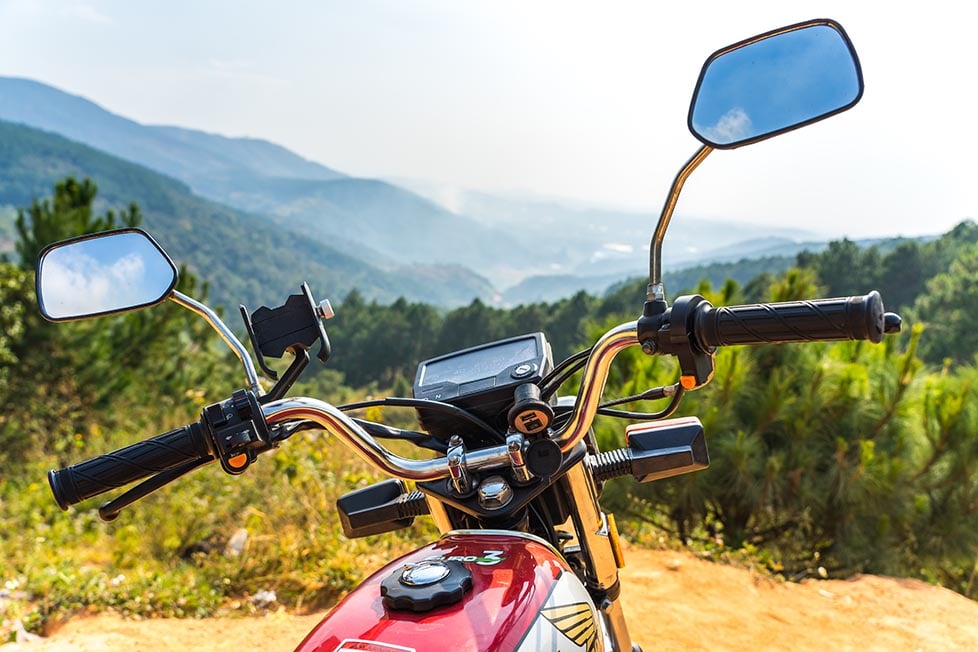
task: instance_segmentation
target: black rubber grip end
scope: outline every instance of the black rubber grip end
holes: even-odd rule
[[[70,506],[76,502],[78,502],[77,497],[77,492],[69,492],[62,481],[63,476],[62,471],[49,470],[48,475],[48,481],[56,502],[62,510],[67,511]],[[73,501],[71,496],[76,497]]]

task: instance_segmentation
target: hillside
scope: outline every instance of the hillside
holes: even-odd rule
[[[482,273],[491,273],[501,268],[516,267],[533,259],[529,251],[505,230],[476,223],[463,216],[452,213],[426,199],[384,181],[348,178],[321,180],[286,178],[252,177],[245,181],[239,178],[205,183],[204,193],[232,206],[267,216],[270,220],[323,242],[345,242],[365,252],[374,251],[376,264],[421,262],[460,264]]]
[[[88,100],[31,80],[0,76],[0,119],[50,131],[185,182],[195,194],[255,214],[260,214],[327,245],[341,244],[347,251],[376,252],[374,264],[393,265],[404,263],[428,265],[445,263],[462,264],[476,271],[505,265],[508,257],[525,259],[527,251],[507,233],[454,214],[428,200],[383,181],[353,178],[304,158],[278,145],[259,139],[227,137],[179,127],[144,125],[113,113]]]
[[[286,176],[313,179],[337,179],[345,175],[307,160],[278,145],[259,139],[234,138],[174,127],[157,127],[144,125],[107,111],[95,103],[36,81],[20,78],[0,77],[0,119],[24,124],[62,135],[72,140],[90,145],[121,158],[132,161],[195,185],[191,180],[233,178],[240,175]]]
[[[264,304],[275,305],[296,290],[303,280],[308,280],[317,295],[339,297],[356,287],[367,297],[388,301],[400,296],[441,305],[467,304],[474,297],[490,297],[492,290],[486,280],[458,267],[424,266],[396,266],[385,270],[366,263],[358,257],[252,215],[195,196],[184,183],[59,136],[20,125],[0,122],[0,206],[27,206],[35,198],[50,196],[54,183],[65,176],[90,177],[99,184],[99,202],[104,206],[119,207],[135,201],[144,212],[143,226],[156,236],[178,262],[184,262],[209,283],[214,301],[231,307],[242,301],[253,306]],[[1,214],[6,216],[8,227],[11,213],[9,209]]]

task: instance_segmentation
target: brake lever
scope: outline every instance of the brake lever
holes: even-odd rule
[[[99,518],[105,522],[112,522],[117,518],[122,510],[137,501],[145,497],[164,486],[199,467],[214,461],[214,457],[208,457],[193,460],[182,465],[163,471],[128,490],[124,493],[100,506],[98,510]]]

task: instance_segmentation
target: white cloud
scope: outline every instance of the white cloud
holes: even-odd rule
[[[29,21],[55,19],[68,19],[74,21],[82,21],[87,23],[107,25],[113,23],[112,18],[100,11],[93,5],[81,2],[47,2],[39,0],[9,0],[0,3],[0,16],[4,16],[10,20],[25,20]]]
[[[57,13],[61,16],[75,20],[81,20],[87,22],[99,24],[108,25],[113,23],[112,19],[108,16],[102,13],[95,7],[87,4],[77,3],[72,3],[68,5],[61,7]]]
[[[718,119],[715,125],[703,127],[697,125],[697,129],[710,141],[720,144],[726,144],[746,139],[752,135],[752,122],[748,114],[742,108],[736,107],[731,109]]]
[[[147,274],[146,260],[139,253],[131,253],[120,258],[107,265],[93,257],[69,248],[53,251],[43,260],[41,293],[47,313],[55,317],[66,317],[112,311],[143,304],[157,297],[163,289],[159,275]]]

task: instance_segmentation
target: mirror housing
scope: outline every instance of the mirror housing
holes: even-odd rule
[[[69,321],[130,311],[160,303],[172,294],[178,278],[177,267],[153,238],[140,229],[126,228],[83,236],[55,243],[44,248],[39,256],[36,277],[36,293],[41,314],[51,322]]]
[[[707,59],[701,71],[689,110],[688,125],[694,136],[710,148],[731,149],[760,141],[815,122],[849,109],[860,100],[864,88],[861,68],[856,53],[848,36],[839,24],[829,19],[816,19],[771,31],[718,50]]]

